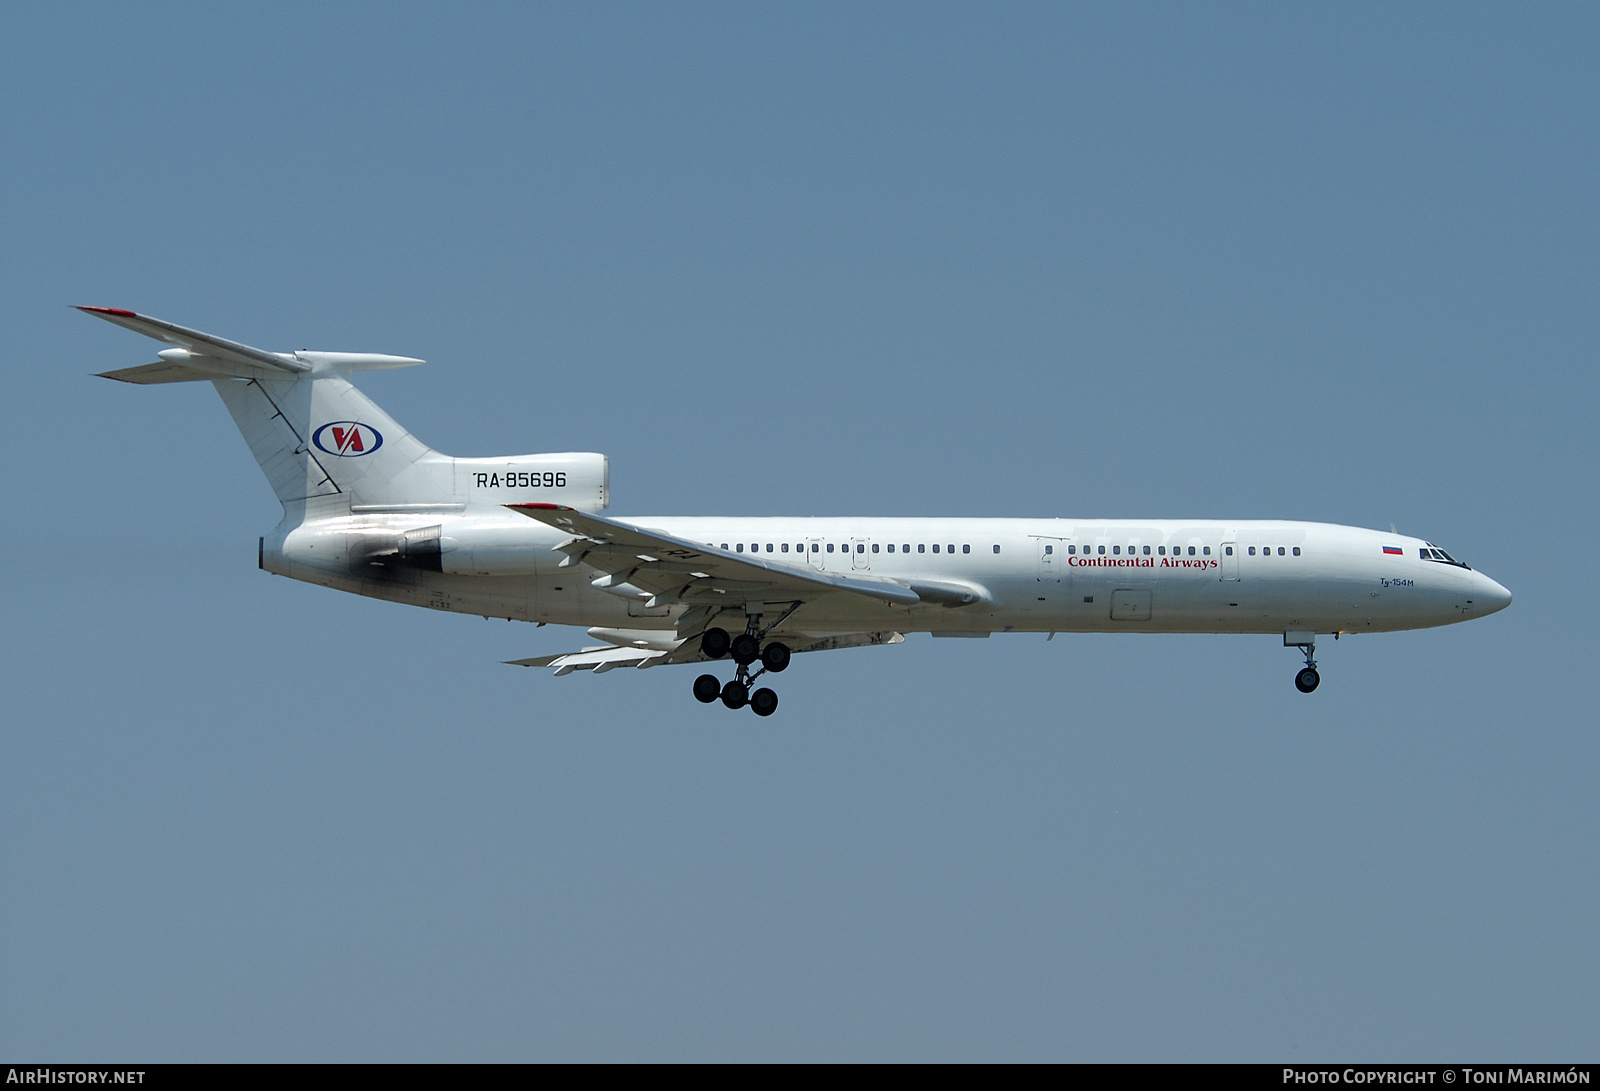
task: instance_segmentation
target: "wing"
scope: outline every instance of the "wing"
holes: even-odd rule
[[[644,600],[648,606],[675,604],[730,606],[753,602],[805,602],[833,594],[858,597],[877,605],[914,606],[927,600],[905,583],[881,578],[826,573],[802,564],[785,564],[717,549],[657,531],[552,504],[517,504],[508,508],[574,536],[557,549],[568,555],[562,566],[584,564],[602,573],[592,583],[600,589]]]
[[[721,609],[776,616],[763,631],[782,638],[794,653],[904,642],[894,614],[904,615],[912,607],[956,608],[997,602],[984,586],[963,581],[903,580],[822,572],[803,562],[787,564],[752,554],[736,554],[659,531],[553,504],[510,504],[507,508],[572,535],[556,549],[566,555],[560,567],[583,565],[597,573],[590,582],[599,589],[639,600],[649,607],[676,605],[687,607],[677,620],[675,633],[650,641],[512,661],[513,665],[553,668],[557,677],[580,669],[600,673],[624,666],[637,668],[704,661],[697,637]],[[863,630],[810,631],[801,618],[786,624],[804,606],[828,598],[842,608],[850,600],[871,610]],[[613,631],[592,628],[589,635],[611,640]],[[882,612],[885,607],[896,609],[887,618]]]
[[[511,661],[507,665],[554,668],[554,676],[560,677],[578,670],[591,671],[598,674],[620,667],[644,668],[667,664],[708,661],[701,655],[695,642],[685,639],[669,650],[620,646],[591,647],[580,651]],[[790,646],[793,653],[900,643],[904,642],[905,636],[899,632],[843,633]]]

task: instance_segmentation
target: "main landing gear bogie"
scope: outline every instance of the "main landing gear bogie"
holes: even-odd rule
[[[779,699],[771,688],[751,689],[751,683],[763,673],[780,673],[788,667],[792,652],[786,645],[776,640],[762,645],[752,617],[752,631],[731,635],[722,628],[709,628],[701,635],[700,650],[708,659],[732,658],[736,666],[736,677],[724,684],[715,675],[703,674],[696,678],[693,688],[695,698],[702,703],[711,704],[719,700],[729,709],[748,707],[758,716],[766,717],[775,713]],[[759,661],[761,667],[752,673],[749,667]]]

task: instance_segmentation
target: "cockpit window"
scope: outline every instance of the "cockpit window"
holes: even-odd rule
[[[1445,551],[1429,543],[1419,551],[1420,557],[1425,560],[1448,564],[1471,571],[1470,566],[1456,559]]]

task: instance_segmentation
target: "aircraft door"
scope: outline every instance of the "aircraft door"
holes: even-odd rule
[[[1043,583],[1060,583],[1066,565],[1065,544],[1064,539],[1038,539],[1038,582]]]
[[[851,569],[856,570],[870,570],[870,538],[852,538],[850,547],[851,551]]]
[[[807,561],[810,565],[818,569],[824,569],[823,551],[825,547],[823,538],[806,538]]]
[[[1221,579],[1227,581],[1239,581],[1239,561],[1236,542],[1222,542],[1221,547],[1222,555],[1220,559]]]

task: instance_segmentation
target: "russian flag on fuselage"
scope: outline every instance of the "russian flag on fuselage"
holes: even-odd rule
[[[1383,553],[1387,555],[1403,555],[1403,549],[1400,547],[1385,545],[1382,548]]]

